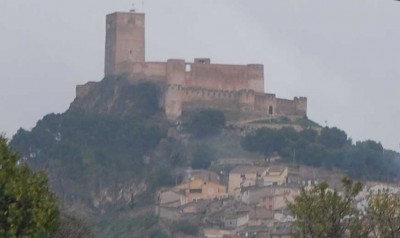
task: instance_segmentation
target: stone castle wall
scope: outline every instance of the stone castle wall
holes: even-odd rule
[[[306,116],[306,106],[307,102],[306,98],[294,98],[294,100],[280,99],[273,94],[267,94],[254,92],[253,90],[243,90],[235,91],[208,89],[197,87],[187,87],[177,84],[170,84],[165,87],[165,107],[167,116],[171,119],[175,119],[181,115],[183,111],[190,111],[205,108],[211,108],[225,111],[253,113],[255,117],[292,116],[301,117]]]
[[[229,65],[215,64],[193,63],[188,63],[183,60],[170,59],[166,62],[126,62],[121,64],[120,71],[118,74],[124,74],[133,80],[140,79],[147,79],[160,82],[164,82],[167,84],[177,84],[184,85],[187,87],[199,87],[207,89],[235,91],[246,89],[261,93],[264,92],[263,65]]]

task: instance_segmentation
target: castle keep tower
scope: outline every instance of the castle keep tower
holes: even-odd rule
[[[127,12],[118,12],[107,15],[106,20],[106,33],[105,56],[105,76],[122,74],[129,66],[136,62],[145,62],[145,16],[143,13]]]

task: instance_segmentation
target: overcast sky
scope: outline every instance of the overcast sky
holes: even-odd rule
[[[263,63],[265,72],[265,90],[270,93],[276,93],[278,97],[289,98],[296,96],[308,96],[308,117],[323,125],[336,126],[346,131],[353,140],[371,139],[382,142],[385,147],[399,151],[400,141],[400,65],[400,2],[392,0],[205,0],[144,0],[144,10],[146,14],[146,57],[148,61],[164,61],[169,58],[181,58],[191,62],[194,57],[210,57],[213,63],[240,64]],[[115,11],[128,11],[131,7],[132,0],[73,0],[65,1],[43,0],[0,0],[0,81],[1,85],[0,104],[0,129],[10,138],[19,127],[30,129],[45,115],[52,112],[64,112],[75,97],[75,85],[91,81],[100,81],[103,75],[105,32],[105,15]],[[136,0],[136,7],[142,10],[142,0]]]

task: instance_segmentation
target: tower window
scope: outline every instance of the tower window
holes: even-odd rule
[[[108,20],[106,24],[106,28],[108,29],[112,27],[114,22],[112,20]]]
[[[191,65],[190,64],[186,64],[185,66],[185,70],[186,72],[190,72],[191,70]]]

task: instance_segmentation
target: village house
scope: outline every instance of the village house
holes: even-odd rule
[[[190,202],[202,200],[218,199],[222,199],[227,197],[228,195],[226,192],[226,187],[222,185],[217,183],[204,181],[203,179],[196,179],[183,184],[181,184],[175,188],[185,193],[185,204]]]
[[[204,236],[207,238],[223,238],[229,236],[227,235],[232,235],[233,231],[231,230],[224,229],[218,228],[205,228],[204,231]]]
[[[195,170],[191,169],[187,169],[184,174],[183,181],[183,183],[186,183],[197,179],[201,179],[207,182],[221,183],[220,178],[220,177],[217,173],[207,170],[199,169]]]
[[[244,204],[238,201],[233,200],[232,198],[229,198],[219,202],[213,202],[213,204],[209,204],[207,211],[203,220],[203,224],[207,227],[215,228],[215,227],[231,229],[231,230],[245,225],[249,222],[250,216],[250,212],[251,208],[246,204]]]
[[[273,211],[280,209],[286,208],[288,203],[294,201],[294,198],[300,194],[300,188],[294,187],[286,187],[283,186],[279,187],[269,187],[269,190],[266,190],[266,194],[263,196],[261,196],[260,200],[258,205],[267,209]]]
[[[269,233],[270,229],[268,227],[264,226],[254,226],[250,227],[245,227],[245,228],[238,231],[237,231],[235,236],[231,236],[228,238],[249,238],[247,237],[254,238],[269,238]]]
[[[238,211],[240,212],[236,212],[233,214],[227,215],[225,216],[224,227],[227,228],[237,228],[248,224],[249,220],[250,220],[248,211]]]
[[[287,205],[285,198],[285,194],[280,193],[282,194],[269,194],[262,197],[259,205],[271,211],[275,211],[276,210],[285,208]]]
[[[287,206],[287,202],[292,202],[296,196],[300,193],[300,187],[280,185],[282,186],[263,186],[261,187],[257,186],[247,187],[241,189],[241,195],[236,197],[245,204],[254,205],[259,207],[263,207],[269,210],[273,211],[279,209],[285,208]]]
[[[235,194],[235,190],[242,187],[251,186],[255,185],[257,181],[261,181],[261,178],[267,173],[268,167],[246,166],[239,166],[230,171],[229,175],[228,188],[228,194],[234,196]]]
[[[263,175],[262,179],[264,183],[264,186],[273,185],[281,185],[287,183],[288,173],[288,167],[284,166],[270,166],[268,169],[268,170],[264,176]]]
[[[176,188],[164,188],[159,190],[157,198],[157,204],[164,206],[171,207],[178,207],[184,204],[186,200],[184,192]]]
[[[267,186],[272,185],[277,186],[281,185],[286,184],[288,175],[288,167],[282,166],[259,167],[257,166],[238,166],[232,170],[229,174],[228,189],[228,194],[238,198],[240,194],[242,188],[254,186]]]
[[[368,207],[369,201],[372,198],[370,197],[379,196],[381,193],[386,192],[390,194],[395,194],[400,197],[400,188],[398,185],[394,184],[385,183],[371,182],[367,182],[364,187],[362,191],[357,195],[356,200],[357,202],[356,207],[360,210],[364,210]]]
[[[262,207],[257,207],[253,209],[251,209],[250,214],[250,219],[248,225],[254,227],[264,226],[265,227],[271,227],[274,223],[274,212],[266,209]]]
[[[270,230],[268,238],[290,238],[294,237],[294,235],[292,229],[292,223],[280,223],[279,225],[275,226]]]
[[[281,225],[272,228],[268,228],[264,226],[252,227],[247,227],[239,231],[237,231],[236,235],[234,235],[223,237],[226,238],[249,238],[247,237],[254,238],[290,238],[294,237],[291,228],[290,224],[279,224]]]
[[[217,183],[206,181],[202,179],[196,179],[172,188],[164,188],[159,190],[157,197],[156,215],[162,218],[173,220],[177,220],[182,219],[182,216],[186,214],[196,214],[204,211],[206,207],[204,201],[209,201],[215,199],[222,199],[227,197],[226,187]]]

